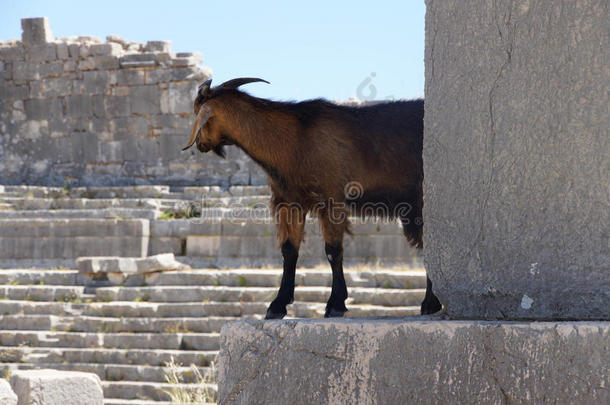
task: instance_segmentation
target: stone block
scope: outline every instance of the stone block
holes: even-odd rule
[[[62,75],[63,71],[64,61],[54,61],[52,62],[40,64],[39,68],[40,76],[44,78],[47,77],[57,77]]]
[[[27,98],[28,94],[28,85],[14,85],[7,82],[3,82],[5,83],[0,84],[0,99],[5,100],[22,100]]]
[[[25,52],[22,46],[0,46],[0,59],[7,62],[12,62],[23,61],[25,57]]]
[[[83,73],[84,94],[102,94],[106,92],[108,88],[109,84],[109,72],[105,71],[87,71]]]
[[[108,55],[106,56],[97,56],[93,57],[93,65],[95,69],[103,70],[108,69],[119,69],[119,57],[112,55]]]
[[[51,44],[35,45],[25,48],[25,52],[26,60],[39,63],[47,61],[52,61],[57,59],[57,55],[56,44],[50,43]]]
[[[193,63],[195,65],[202,63],[203,59],[203,55],[199,52],[183,52],[181,53],[177,53],[176,55],[176,59],[190,59]]]
[[[117,96],[109,96],[104,99],[106,112],[109,117],[114,117],[131,116],[130,101],[129,97]]]
[[[136,86],[132,88],[130,98],[131,112],[138,114],[157,114],[160,112],[159,89],[157,85],[146,85],[142,86]]]
[[[13,391],[9,382],[4,379],[0,379],[0,402],[4,405],[18,405],[18,399],[16,395]]]
[[[41,369],[43,370],[16,370],[11,377],[10,382],[19,399],[18,405],[46,404],[51,405],[103,405],[104,399],[100,378],[96,374],[90,373]]]
[[[53,40],[48,18],[46,16],[41,18],[25,18],[21,20],[22,34],[22,43],[29,45],[35,45],[47,43]]]
[[[76,264],[79,272],[89,275],[100,273],[121,273],[127,276],[137,274],[142,274],[163,271],[169,271],[191,269],[188,265],[178,262],[175,258],[173,253],[164,253],[146,257],[139,258],[125,257],[81,257],[76,260]]]
[[[116,81],[118,85],[123,86],[141,85],[145,83],[145,74],[144,70],[136,69],[121,69],[116,72]]]
[[[426,10],[426,105],[423,153],[424,169],[424,231],[425,263],[439,298],[451,317],[465,317],[515,319],[610,319],[610,297],[608,283],[610,265],[608,224],[610,216],[607,203],[608,177],[608,130],[610,126],[608,64],[599,56],[600,49],[608,48],[607,21],[607,3],[597,1],[516,3],[512,2],[480,3],[428,0]],[[564,24],[549,24],[549,20],[560,16]]]
[[[105,117],[104,95],[101,94],[91,95],[91,99],[92,113],[94,117],[101,118]]]
[[[221,331],[218,375],[219,405],[256,403],[275,404],[293,403],[378,404],[429,403],[457,404],[468,403],[607,403],[610,399],[610,393],[604,388],[607,384],[607,365],[605,361],[609,356],[610,323],[606,322],[498,322],[397,319],[346,319],[342,320],[270,321],[242,321],[225,323]],[[282,390],[269,390],[270,385],[282,383]]]
[[[98,56],[109,56],[107,55],[120,56],[123,51],[123,47],[119,44],[114,42],[110,42],[105,44],[96,44],[91,46],[90,49],[91,54]]]
[[[68,45],[67,43],[59,42],[60,43],[56,43],[56,48],[57,58],[60,59],[64,60],[69,58],[70,56]]]
[[[129,54],[124,56],[120,58],[120,66],[125,68],[144,67],[151,67],[156,65],[156,57],[154,53],[138,53],[136,54]]]
[[[187,256],[217,256],[220,254],[221,238],[220,236],[213,236],[191,235],[187,237],[186,250]]]
[[[13,65],[13,70],[12,74],[15,84],[23,84],[29,81],[38,80],[40,79],[40,65],[35,63],[27,62],[14,62]]]
[[[197,88],[198,85],[196,81],[187,81],[183,82],[172,82],[169,86],[169,112],[174,114],[187,113],[192,113],[193,109],[193,103]]]
[[[171,41],[148,41],[145,46],[144,51],[147,52],[161,52],[170,53],[171,51]]]
[[[68,46],[69,56],[70,58],[75,59],[80,57],[80,45],[78,44],[69,44]]]
[[[63,108],[60,98],[45,98],[43,99],[31,99],[25,100],[24,106],[27,117],[30,120],[45,120],[51,117],[61,117]]]
[[[42,80],[42,84],[44,91],[45,96],[50,97],[61,97],[69,95],[72,93],[72,80],[67,78],[60,77],[58,78],[47,78]]]
[[[66,117],[87,117],[92,114],[91,97],[86,95],[73,95],[65,98],[66,102]]]

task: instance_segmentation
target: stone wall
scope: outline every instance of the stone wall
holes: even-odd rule
[[[426,268],[449,314],[456,317],[610,319],[610,266],[608,184],[610,139],[610,115],[608,111],[610,88],[608,25],[609,3],[604,1],[462,1],[428,0],[426,19],[426,100],[424,158],[425,184],[424,231]]]
[[[145,45],[127,41],[117,36],[108,36],[105,42],[93,37],[53,38],[46,18],[22,19],[22,40],[0,43],[0,184],[77,185],[116,185],[149,184],[191,185],[264,184],[266,178],[242,152],[234,148],[228,148],[228,159],[224,160],[212,155],[202,155],[194,151],[180,152],[190,133],[192,118],[192,101],[198,84],[212,75],[210,69],[198,65],[203,61],[201,53],[173,53],[169,41],[149,41]]]

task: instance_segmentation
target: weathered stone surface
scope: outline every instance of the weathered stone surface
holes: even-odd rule
[[[191,267],[176,260],[173,253],[165,253],[141,258],[129,257],[80,257],[75,261],[79,272],[88,274],[103,273],[122,273],[126,275],[186,269]]]
[[[147,52],[163,52],[167,53],[171,52],[171,41],[149,41],[146,43],[145,50]]]
[[[16,395],[13,391],[8,381],[4,379],[0,379],[0,402],[4,405],[18,405],[18,399]]]
[[[51,219],[32,218],[28,219],[8,219],[0,220],[0,259],[26,259],[75,258],[85,256],[102,256],[113,255],[139,257],[146,256],[148,252],[149,230],[149,220],[137,219],[126,220],[106,219]]]
[[[49,24],[49,20],[46,16],[41,18],[25,18],[21,20],[22,31],[22,43],[33,45],[38,44],[43,44],[49,42],[53,39]]]
[[[91,373],[51,370],[18,370],[13,373],[10,380],[11,384],[19,398],[18,405],[80,405],[84,404],[103,405],[104,400],[100,378],[95,374]]]
[[[437,293],[450,315],[456,317],[518,318],[610,319],[609,253],[608,162],[610,115],[608,111],[610,89],[607,58],[600,57],[609,46],[607,31],[608,3],[596,1],[465,2],[428,0],[426,20],[426,106],[424,148],[425,183],[424,230],[426,266]]]
[[[607,387],[610,328],[609,322],[563,322],[523,323],[387,319],[349,320],[274,321],[243,321],[228,323],[222,328],[219,361],[219,404],[248,404],[253,403],[280,404],[333,403],[337,404],[466,403],[607,403],[610,399]],[[279,385],[283,388],[276,390],[268,388]]]

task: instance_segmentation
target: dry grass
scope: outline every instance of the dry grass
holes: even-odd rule
[[[215,363],[211,361],[209,371],[202,375],[196,365],[191,364],[189,372],[183,372],[178,369],[182,366],[176,363],[172,357],[165,365],[169,369],[165,376],[166,383],[173,385],[170,389],[162,391],[169,395],[172,404],[200,404],[215,403],[215,390],[209,386],[215,383],[216,375]],[[196,388],[185,388],[182,384],[190,382],[200,385]],[[189,378],[187,382],[187,374]]]

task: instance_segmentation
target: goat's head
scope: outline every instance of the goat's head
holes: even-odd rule
[[[224,151],[223,146],[232,143],[230,138],[224,135],[220,128],[214,127],[216,123],[218,116],[230,110],[224,107],[225,103],[230,102],[230,98],[221,96],[236,90],[242,85],[253,82],[261,82],[270,83],[262,79],[256,78],[237,78],[225,82],[218,86],[211,88],[212,79],[209,79],[200,85],[194,103],[194,112],[196,117],[188,143],[182,150],[186,150],[196,143],[197,149],[202,152],[206,153],[212,150],[219,156],[224,157]]]

